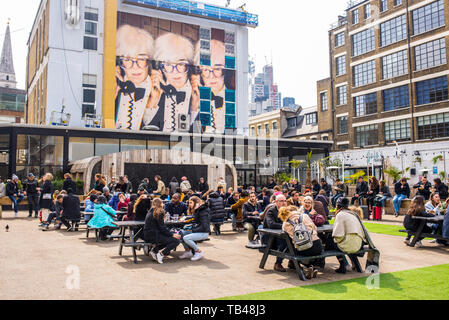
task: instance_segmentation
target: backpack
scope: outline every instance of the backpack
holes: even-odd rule
[[[303,225],[302,218],[302,214],[299,218],[299,219],[298,223],[294,223],[293,221],[289,220],[288,221],[293,227],[294,228],[293,233],[293,239],[292,239],[296,249],[299,251],[304,251],[311,248],[313,245],[312,234],[304,224]]]

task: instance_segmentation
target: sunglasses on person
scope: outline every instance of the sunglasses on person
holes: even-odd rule
[[[136,64],[138,68],[148,68],[150,59],[143,57],[135,59],[130,58],[126,57],[122,57],[121,59],[120,57],[120,63],[122,67],[126,69],[130,69],[134,67],[134,64]]]

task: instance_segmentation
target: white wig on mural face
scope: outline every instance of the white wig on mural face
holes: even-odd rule
[[[131,25],[123,25],[117,30],[117,34],[116,55],[119,56],[132,57],[136,57],[140,55],[147,55],[151,58],[153,56],[154,46],[154,40],[150,33],[142,29],[130,26]]]
[[[184,37],[183,36],[171,33],[167,33],[157,38],[155,42],[154,59],[158,61],[172,62],[173,63],[184,60],[191,64],[193,63],[194,53],[194,47],[191,41]]]

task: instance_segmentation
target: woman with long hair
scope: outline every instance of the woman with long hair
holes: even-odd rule
[[[279,209],[279,219],[283,221],[282,230],[288,234],[292,240],[293,238],[294,228],[294,224],[297,224],[301,220],[308,230],[312,235],[313,246],[307,250],[297,251],[295,247],[295,253],[299,256],[318,256],[322,254],[323,250],[322,244],[320,239],[318,236],[317,227],[309,216],[304,210],[298,211],[298,208],[294,206],[287,207],[283,207]],[[305,264],[307,268],[305,273],[307,280],[317,276],[318,271],[314,267],[314,265],[322,265],[322,262],[317,261],[313,260],[309,264]]]
[[[426,212],[429,213],[436,215],[440,215],[440,213],[442,206],[442,201],[441,201],[439,193],[434,192],[434,193],[431,194],[430,199],[425,205]]]
[[[106,185],[106,181],[103,178],[101,174],[96,174],[95,177],[95,182],[93,190],[94,190],[98,193],[103,193],[103,189]]]
[[[403,224],[405,228],[409,231],[416,232],[420,225],[421,221],[417,219],[412,219],[417,216],[424,217],[433,217],[436,215],[429,213],[427,213],[425,207],[425,201],[424,197],[420,196],[416,196],[413,200],[405,217]],[[425,225],[422,231],[424,233],[432,233],[432,228],[426,225]],[[423,247],[422,243],[421,241],[425,238],[419,238],[416,244],[419,248]],[[404,242],[408,245],[410,245],[411,234],[409,234]]]
[[[43,215],[43,210],[45,210],[47,214],[48,213],[54,208],[54,205],[52,200],[54,189],[54,187],[52,183],[53,177],[52,173],[48,173],[44,175],[42,179],[43,183],[41,190],[39,205],[40,208]]]
[[[374,206],[374,200],[379,193],[380,191],[380,186],[379,182],[376,177],[374,177],[374,176],[370,178],[369,190],[366,197],[367,201],[368,209],[370,212]]]
[[[180,259],[185,259],[190,258],[192,262],[199,260],[203,258],[203,253],[198,247],[195,241],[202,241],[208,239],[210,232],[210,211],[206,203],[204,203],[199,197],[193,196],[189,198],[188,205],[188,215],[193,216],[193,226],[191,230],[182,230],[183,241],[183,245],[185,249],[185,253],[180,256]]]
[[[154,260],[163,265],[163,259],[180,244],[181,235],[173,232],[168,229],[164,222],[166,213],[164,209],[163,201],[157,198],[153,200],[152,207],[146,216],[144,230],[144,238],[146,243],[152,243],[156,245],[151,251],[150,253]]]

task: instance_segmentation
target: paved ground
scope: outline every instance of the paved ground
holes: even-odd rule
[[[13,219],[11,212],[4,212],[0,225],[0,299],[173,299],[209,299],[292,287],[302,285],[347,279],[362,276],[358,273],[350,272],[344,276],[335,274],[332,269],[338,265],[335,258],[329,259],[324,273],[320,273],[317,279],[306,282],[300,281],[294,272],[290,271],[284,274],[277,273],[272,270],[274,259],[269,259],[265,270],[257,269],[262,255],[256,250],[249,250],[244,247],[247,241],[246,234],[237,234],[229,231],[230,225],[226,226],[227,231],[219,237],[211,236],[211,241],[200,245],[206,257],[199,262],[183,261],[176,258],[181,252],[176,252],[161,266],[140,252],[138,266],[133,263],[130,249],[124,248],[124,257],[118,256],[118,242],[96,243],[94,238],[86,240],[85,232],[71,233],[64,231],[41,231],[36,220],[23,218]],[[381,273],[389,272],[448,263],[449,249],[437,248],[434,244],[424,241],[426,247],[421,249],[406,247],[403,243],[403,238],[383,235],[372,235],[375,245],[381,250]],[[79,289],[67,289],[76,282],[71,281],[75,269],[79,270]],[[5,232],[6,224],[10,226],[10,232]],[[25,217],[28,213],[22,212],[20,216]]]

